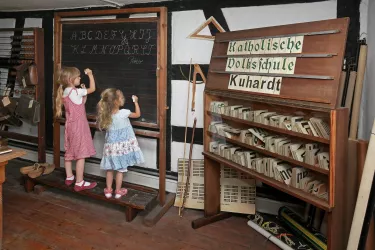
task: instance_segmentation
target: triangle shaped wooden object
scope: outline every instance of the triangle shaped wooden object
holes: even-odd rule
[[[195,110],[195,102],[196,84],[196,79],[198,73],[201,77],[204,83],[206,83],[206,78],[203,73],[199,64],[194,64],[193,82],[192,95],[192,100],[191,111],[194,112]]]
[[[214,40],[215,38],[215,36],[205,35],[199,35],[199,31],[200,32],[211,23],[216,27],[219,32],[225,32],[225,31],[222,27],[212,15],[210,18],[206,20],[206,21],[190,34],[187,38],[196,39],[210,40]]]

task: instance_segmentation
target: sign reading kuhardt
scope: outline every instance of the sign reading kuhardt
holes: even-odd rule
[[[294,74],[296,65],[296,57],[284,57],[280,56],[272,57],[269,56],[265,57],[260,56],[262,54],[294,54],[302,52],[304,36],[290,36],[286,37],[279,37],[237,41],[230,41],[227,50],[227,55],[231,55],[227,58],[226,69],[227,72],[239,72],[239,74],[231,74],[228,85],[228,89],[278,95],[280,94],[282,81],[282,77],[274,77],[275,74],[285,75],[288,74]],[[241,73],[258,73],[263,76],[253,75],[241,75]],[[239,55],[259,55],[259,56],[235,57]],[[267,74],[274,74],[271,76],[267,76]]]
[[[243,75],[239,75],[231,74],[228,86],[228,89],[244,91],[249,91],[253,92],[271,94],[275,94],[279,95],[282,81],[282,77],[273,77],[257,76]]]

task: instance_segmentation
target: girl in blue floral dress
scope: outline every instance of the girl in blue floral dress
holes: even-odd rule
[[[113,191],[112,186],[114,174],[114,171],[117,171],[116,176],[116,181],[115,198],[118,199],[127,194],[127,189],[123,188],[122,189],[123,173],[127,171],[128,166],[139,164],[144,162],[143,154],[141,150],[130,122],[129,118],[136,118],[140,117],[140,108],[138,102],[138,97],[133,96],[133,100],[135,104],[135,112],[125,109],[119,109],[124,105],[125,101],[124,95],[121,91],[114,88],[105,89],[101,94],[101,99],[98,104],[98,125],[100,130],[106,130],[105,142],[104,146],[103,155],[100,166],[101,169],[106,170],[106,187],[104,191],[106,198],[111,198]]]

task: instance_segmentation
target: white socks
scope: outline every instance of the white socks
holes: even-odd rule
[[[76,181],[75,185],[80,186],[85,185],[83,186],[88,186],[92,183],[88,182],[85,182],[84,180],[78,183]],[[73,179],[75,178],[73,174],[71,177],[67,177],[66,180],[71,180],[69,181],[75,180]]]
[[[75,185],[80,186],[84,185],[85,186],[89,186],[91,183],[90,182],[82,181],[78,183],[76,181]]]

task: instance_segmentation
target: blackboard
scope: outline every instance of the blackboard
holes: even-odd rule
[[[85,83],[87,88],[89,87],[89,79],[84,73],[84,69],[88,68],[92,69],[96,83],[96,92],[88,96],[86,104],[86,111],[89,117],[96,115],[96,106],[100,98],[100,93],[107,88],[117,88],[122,90],[126,99],[125,108],[135,111],[131,96],[136,94],[139,98],[139,102],[141,110],[141,116],[138,120],[139,122],[158,124],[157,76],[158,44],[157,46],[158,32],[158,25],[157,20],[153,21],[139,21],[127,19],[122,21],[120,20],[106,20],[94,21],[79,23],[62,23],[61,49],[62,51],[61,64],[64,66],[73,66],[78,68],[81,72],[82,83]]]

